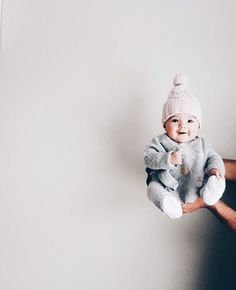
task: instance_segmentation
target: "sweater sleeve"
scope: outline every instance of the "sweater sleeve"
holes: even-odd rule
[[[174,168],[174,166],[170,161],[170,156],[172,152],[172,151],[167,152],[164,148],[159,141],[158,137],[154,137],[152,141],[146,148],[144,152],[144,161],[147,167],[154,170],[168,170]]]
[[[206,169],[206,170],[208,174],[210,170],[214,168],[218,169],[222,172],[223,176],[225,174],[225,170],[224,163],[220,155],[215,151],[214,150],[210,144],[206,143],[207,158]]]

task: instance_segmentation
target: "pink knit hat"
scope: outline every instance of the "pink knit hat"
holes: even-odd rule
[[[199,102],[188,89],[188,77],[185,75],[181,74],[177,74],[174,79],[173,82],[174,86],[171,90],[169,94],[168,98],[164,105],[163,110],[162,119],[163,127],[165,123],[171,116],[172,116],[179,113],[185,113],[193,115],[198,121],[200,126],[201,126],[202,120],[202,113],[201,106]]]

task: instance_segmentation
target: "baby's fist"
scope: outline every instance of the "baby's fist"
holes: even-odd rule
[[[172,152],[170,157],[170,161],[173,165],[177,165],[182,164],[182,152],[180,151],[175,151],[173,152]]]

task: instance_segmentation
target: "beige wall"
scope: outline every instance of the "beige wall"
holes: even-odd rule
[[[80,290],[157,290],[194,289],[200,271],[207,240],[212,238],[211,228],[216,222],[213,217],[204,211],[173,221],[164,216],[148,201],[145,191],[145,177],[143,160],[143,148],[153,135],[162,133],[160,118],[162,105],[169,91],[172,78],[176,72],[187,72],[190,77],[190,87],[203,105],[204,117],[202,133],[225,158],[236,158],[235,72],[236,62],[235,13],[236,5],[235,1],[159,1],[145,0],[98,1],[8,0],[3,3],[2,51],[0,57],[0,268],[0,288],[6,290],[56,290],[61,289]]]

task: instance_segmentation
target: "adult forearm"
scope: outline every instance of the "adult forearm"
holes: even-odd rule
[[[234,210],[223,202],[222,201],[218,201],[215,205],[210,206],[205,204],[204,200],[202,198],[198,198],[195,202],[191,203],[187,203],[182,206],[183,210],[183,213],[191,213],[202,208],[205,208],[212,212],[221,222],[225,224],[234,231],[236,231],[236,211]]]
[[[236,211],[234,210],[223,202],[222,201],[218,201],[215,205],[206,207],[215,215],[215,216],[230,228],[234,231],[236,231]]]

